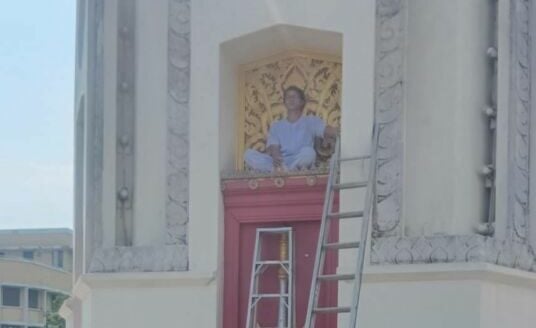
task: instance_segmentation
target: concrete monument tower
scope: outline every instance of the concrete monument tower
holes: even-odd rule
[[[310,280],[311,246],[315,244],[326,176],[320,151],[316,170],[271,175],[244,171],[243,153],[248,147],[263,151],[269,124],[285,117],[281,90],[292,84],[304,89],[307,98],[306,111],[341,129],[342,154],[351,155],[369,153],[373,122],[379,124],[377,194],[359,317],[360,327],[532,327],[536,321],[536,215],[536,115],[536,3],[532,0],[294,0],[78,0],[75,121],[76,139],[74,290],[61,310],[70,327],[243,327],[252,253],[251,246],[255,226],[291,225],[296,233],[296,284]],[[340,192],[336,203],[341,209],[351,210],[364,195]],[[344,302],[350,296],[343,282],[328,293],[332,302]],[[338,272],[352,266],[352,258],[344,254],[327,262]],[[349,181],[362,174],[365,168],[343,167],[341,178]],[[335,237],[343,239],[358,228],[341,224]],[[297,327],[302,325],[302,293],[296,294]],[[326,320],[325,327],[343,326],[344,317]]]

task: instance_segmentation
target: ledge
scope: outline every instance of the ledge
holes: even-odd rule
[[[509,268],[487,263],[442,263],[440,264],[421,264],[399,265],[376,265],[368,266],[364,272],[364,283],[406,282],[441,281],[453,281],[472,280],[498,283],[512,286],[536,289],[536,273],[528,272],[522,270]]]
[[[123,288],[158,288],[181,287],[201,287],[213,285],[215,284],[216,277],[215,273],[174,272],[146,272],[142,273],[134,272],[129,273],[90,273],[82,275],[76,283],[73,289],[73,296],[81,300],[85,299],[92,289]]]
[[[239,171],[225,171],[220,174],[222,180],[252,179],[263,178],[291,177],[298,177],[320,175],[328,175],[329,171],[328,167],[322,167],[317,169],[307,170],[287,171],[273,172],[261,172],[249,170]]]

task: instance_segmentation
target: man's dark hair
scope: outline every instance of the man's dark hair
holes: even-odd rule
[[[306,99],[304,91],[300,88],[294,85],[292,85],[284,89],[284,93],[283,96],[285,97],[289,91],[295,91],[300,97],[302,101],[306,102]]]

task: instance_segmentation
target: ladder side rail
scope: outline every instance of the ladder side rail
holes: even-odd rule
[[[314,310],[317,306],[320,286],[318,282],[319,271],[323,269],[324,263],[324,257],[323,247],[327,225],[331,223],[327,220],[329,213],[331,213],[333,198],[333,186],[335,175],[338,170],[338,164],[340,156],[340,140],[338,137],[336,141],[335,151],[330,160],[330,167],[326,189],[326,195],[324,199],[323,210],[320,227],[314,266],[312,275],[306,319],[305,328],[313,328],[315,320],[315,315]]]
[[[357,317],[361,290],[362,282],[362,277],[366,252],[368,233],[370,225],[371,214],[373,206],[372,205],[375,200],[377,157],[377,150],[379,131],[379,126],[374,123],[369,170],[369,185],[366,192],[364,214],[362,223],[360,244],[356,266],[356,272],[354,284],[352,307],[349,328],[357,328]]]
[[[294,283],[294,244],[293,237],[294,233],[291,229],[288,233],[288,238],[289,242],[288,247],[288,259],[289,263],[288,265],[287,288],[287,327],[293,327],[296,325],[293,323],[294,313],[294,303],[293,301],[295,296]]]
[[[253,326],[252,320],[254,320],[253,311],[254,313],[256,304],[253,303],[253,296],[258,294],[257,290],[255,290],[256,283],[255,282],[257,278],[257,263],[259,247],[260,233],[259,229],[256,232],[256,237],[253,255],[252,266],[251,276],[250,283],[250,287],[248,305],[248,310],[246,324],[246,328],[252,328]]]

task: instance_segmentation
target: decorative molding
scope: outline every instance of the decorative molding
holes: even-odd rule
[[[88,13],[92,19],[94,25],[88,36],[88,52],[87,77],[88,82],[86,120],[86,151],[85,158],[86,172],[85,199],[84,222],[84,239],[86,239],[85,260],[85,267],[87,267],[96,249],[102,245],[103,241],[102,202],[103,178],[103,155],[104,108],[104,0],[94,0],[88,3]]]
[[[377,25],[376,37],[377,41],[376,58],[376,80],[375,97],[376,101],[375,118],[380,128],[378,145],[377,192],[377,204],[373,224],[373,235],[378,236],[396,236],[400,234],[401,228],[402,186],[402,155],[403,143],[402,133],[403,125],[402,121],[404,108],[404,72],[406,13],[406,0],[378,0],[377,5]]]
[[[135,56],[136,50],[136,1],[126,0],[118,0],[118,14],[117,69],[116,104],[117,108],[116,131],[116,181],[117,191],[116,214],[116,246],[131,246],[133,241],[133,211],[135,180],[135,137],[136,115],[136,60]]]
[[[189,216],[188,212],[189,194],[189,125],[190,59],[190,0],[169,0],[168,51],[168,72],[167,145],[167,187],[166,214],[166,245],[188,245],[188,224]],[[187,252],[184,252],[185,260],[187,260]]]
[[[394,237],[376,238],[372,240],[371,259],[371,264],[407,264],[430,263],[466,262],[482,262],[529,271],[536,271],[536,257],[532,248],[525,244],[506,241],[501,241],[488,236],[474,235],[439,235],[427,237]]]
[[[530,45],[529,30],[530,0],[511,0],[511,48],[510,71],[510,92],[509,107],[510,111],[509,134],[509,149],[508,153],[510,166],[509,171],[509,177],[508,222],[507,226],[509,238],[516,242],[526,242],[528,237],[529,179],[529,152],[530,108],[531,102]]]
[[[165,246],[139,246],[123,247],[101,248],[95,252],[89,271],[93,273],[102,272],[157,272],[180,271],[188,270],[188,250],[186,246],[180,245],[167,245]]]

